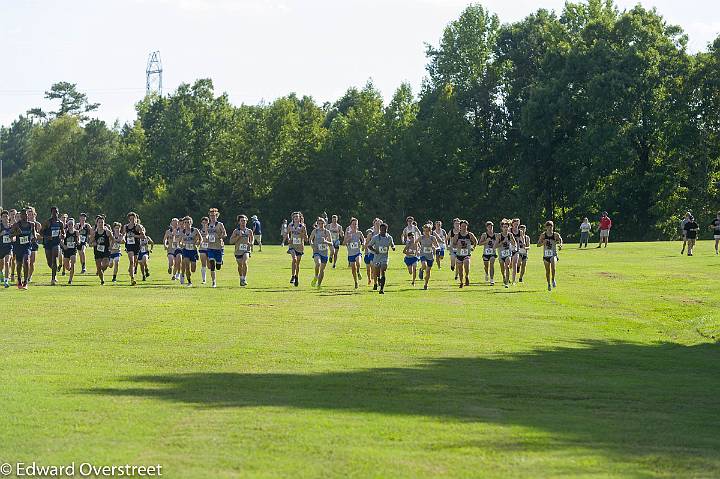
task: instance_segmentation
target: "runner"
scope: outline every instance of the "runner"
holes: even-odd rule
[[[514,263],[512,259],[516,248],[516,242],[515,237],[511,231],[512,220],[503,219],[501,223],[501,233],[499,234],[498,241],[499,261],[503,277],[503,283],[505,288],[509,288],[510,280],[510,270]]]
[[[368,245],[370,241],[375,235],[379,234],[379,227],[383,221],[376,217],[373,221],[373,227],[367,230],[365,236],[365,240],[364,251],[365,249],[364,261],[366,265],[366,271],[368,286],[373,282],[373,267],[372,262],[374,258],[374,253],[368,249]]]
[[[379,225],[379,233],[371,238],[368,244],[368,250],[373,253],[373,266],[374,290],[377,290],[378,282],[380,286],[379,294],[384,294],[384,289],[386,282],[386,272],[389,260],[388,256],[390,248],[395,252],[395,246],[393,238],[387,233],[388,225],[384,223]]]
[[[479,245],[483,246],[483,258],[485,273],[485,282],[489,282],[491,286],[494,286],[494,267],[497,256],[497,235],[494,231],[494,225],[492,221],[486,221],[486,231],[481,236],[479,243]]]
[[[235,245],[235,256],[237,264],[240,281],[240,286],[247,286],[247,281],[248,262],[251,254],[251,249],[254,242],[253,233],[251,229],[247,227],[247,217],[241,214],[236,217],[237,226],[229,239],[229,243]],[[213,287],[215,287],[215,283],[213,279]],[[224,236],[224,226],[223,228],[223,238]]]
[[[199,229],[201,237],[201,241],[200,245],[199,256],[201,264],[201,272],[202,284],[206,284],[206,272],[208,264],[208,253],[209,241],[208,243],[209,233],[208,228],[209,222],[209,218],[204,216],[201,220],[201,225]]]
[[[406,219],[406,224],[401,235],[401,240],[403,244],[405,244],[409,233],[413,233],[415,239],[419,238],[420,232],[416,224],[415,220],[413,216],[408,216]]]
[[[90,234],[91,227],[89,223],[87,223],[87,213],[80,213],[78,222],[76,226],[76,229],[79,234],[79,242],[77,250],[79,254],[81,265],[81,274],[86,274],[86,261],[85,250],[87,245],[87,241]]]
[[[326,220],[322,216],[317,218],[316,222],[316,226],[310,234],[309,241],[313,249],[313,257],[315,264],[315,275],[311,285],[320,289],[324,276],[324,271],[329,259],[328,253],[330,252],[334,244],[331,232],[326,227]]]
[[[447,245],[450,250],[451,262],[451,271],[455,271],[455,280],[459,279],[458,278],[458,273],[456,270],[456,261],[457,263],[456,252],[454,246],[455,242],[455,238],[459,232],[460,218],[453,218],[453,227],[448,231],[447,238]]]
[[[458,233],[454,238],[453,246],[456,250],[456,267],[460,283],[460,289],[464,286],[469,286],[469,275],[472,250],[478,244],[478,240],[473,233],[468,230],[469,225],[467,220],[460,220]]]
[[[412,276],[412,281],[411,283],[414,287],[417,274],[417,264],[419,260],[418,251],[418,240],[415,236],[414,232],[410,231],[405,236],[405,245],[403,251],[405,255],[404,261],[408,269],[408,273]]]
[[[304,245],[308,240],[307,230],[303,221],[302,213],[295,211],[292,215],[292,221],[288,228],[288,241],[289,247],[287,252],[291,255],[291,276],[290,283],[297,287],[299,283],[299,279],[300,261],[304,253]]]
[[[710,225],[710,227],[713,231],[713,235],[715,242],[715,249],[716,255],[720,254],[719,250],[720,242],[720,211],[718,211],[715,218]]]
[[[597,247],[598,249],[604,244],[606,249],[608,244],[609,238],[610,230],[612,226],[612,222],[608,215],[606,211],[602,213],[600,221],[599,229],[599,233],[600,241]]]
[[[119,262],[121,255],[121,246],[124,242],[124,238],[122,234],[122,224],[118,222],[114,222],[112,225],[112,229],[110,247],[110,254],[109,261],[113,268],[113,273],[112,282],[116,284],[119,266]]]
[[[183,229],[182,230],[182,241],[183,245],[182,254],[182,272],[181,276],[185,278],[187,282],[187,287],[192,287],[192,279],[191,275],[196,271],[196,263],[198,259],[198,253],[197,248],[201,242],[201,236],[199,230],[193,226],[193,219],[189,216],[185,216],[182,220]]]
[[[30,277],[30,263],[31,247],[34,241],[36,244],[37,227],[35,221],[30,221],[28,216],[29,208],[20,210],[19,215],[20,219],[12,227],[11,234],[15,239],[13,246],[13,254],[16,259],[16,263],[17,285],[18,289],[27,290]]]
[[[515,285],[516,283],[517,274],[519,271],[520,265],[519,244],[519,240],[521,235],[520,228],[520,218],[514,218],[511,223],[510,232],[511,236],[513,236],[514,242],[512,250],[511,264],[510,265],[512,272],[512,284]]]
[[[556,272],[557,250],[562,248],[562,239],[559,233],[554,231],[554,222],[549,220],[545,224],[545,232],[540,235],[537,244],[538,247],[543,247],[543,257],[547,282],[548,284],[548,291],[552,291],[553,288],[557,287],[555,278]]]
[[[527,229],[525,225],[520,225],[520,233],[521,231],[520,239],[518,245],[518,251],[520,259],[520,273],[519,282],[522,283],[526,269],[526,266],[528,258],[528,253],[531,243],[531,239],[526,233]]]
[[[283,247],[285,246],[287,239],[288,224],[286,219],[283,219],[280,229],[281,245]]]
[[[361,272],[360,274],[362,252],[361,248],[365,243],[365,238],[363,234],[358,228],[358,220],[354,217],[350,219],[350,224],[345,234],[344,241],[344,245],[347,247],[348,263],[352,273],[355,289],[358,289],[358,282],[361,278]]]
[[[419,240],[420,254],[421,254],[420,258],[424,272],[424,290],[427,290],[432,267],[440,247],[440,245],[444,243],[433,230],[433,224],[429,222],[423,226],[423,232]],[[439,267],[439,258],[438,261],[438,269]]]
[[[112,240],[112,232],[109,227],[105,224],[105,217],[99,214],[96,218],[96,224],[90,233],[89,244],[94,247],[94,255],[96,266],[96,274],[100,280],[100,284],[104,286],[104,274],[109,265],[110,255],[110,251]]]
[[[76,259],[76,255],[81,243],[79,232],[75,224],[74,218],[67,218],[65,225],[65,231],[61,243],[63,258],[63,267],[69,274],[68,284],[71,284],[74,276]]]
[[[11,227],[18,221],[19,217],[17,210],[13,208],[9,210],[8,221]],[[14,284],[15,276],[15,256],[13,253],[10,257],[10,283]]]
[[[37,213],[34,207],[31,206],[26,209],[27,216],[27,220],[34,225],[35,234],[31,239],[29,258],[29,270],[27,279],[27,283],[31,283],[35,268],[36,259],[39,248],[38,238],[41,238],[40,233],[42,225],[37,221]]]
[[[142,277],[142,281],[146,281],[146,278],[149,277],[149,257],[154,247],[154,243],[151,237],[145,234],[139,238],[139,246],[138,261],[140,268]]]
[[[255,214],[250,218],[252,222],[252,227],[254,239],[257,243],[259,247],[259,251],[262,252],[262,229],[261,224],[257,216]]]
[[[694,247],[696,242],[699,229],[699,225],[691,214],[689,221],[685,224],[685,228],[687,239],[688,252],[687,255],[689,256],[693,256]]]
[[[10,273],[11,263],[11,259],[13,251],[12,234],[12,225],[9,220],[10,212],[4,209],[0,214],[0,279],[4,287],[7,288],[10,286],[11,271]]]
[[[168,273],[173,281],[179,279],[181,271],[182,259],[182,251],[180,247],[181,237],[181,230],[178,218],[172,218],[170,225],[165,232],[163,239],[163,244],[167,252],[168,266]]]
[[[437,268],[441,270],[441,260],[444,259],[445,252],[445,248],[447,241],[447,233],[442,227],[442,221],[438,220],[435,223],[433,233],[437,239],[438,245],[435,251],[435,261],[437,264]]]
[[[124,237],[125,249],[128,255],[129,265],[128,271],[129,273],[132,287],[136,285],[135,275],[138,263],[140,246],[139,243],[139,239],[144,236],[144,228],[138,223],[138,215],[131,211],[127,216],[128,223],[123,226],[122,232]]]
[[[217,287],[216,275],[216,271],[220,270],[223,264],[224,252],[224,242],[227,235],[226,229],[223,223],[218,221],[219,216],[219,212],[218,208],[210,208],[208,213],[209,219],[207,240],[208,240],[207,254],[213,288]],[[245,216],[245,223],[247,223],[247,219]]]
[[[40,232],[43,238],[43,242],[47,264],[51,271],[51,285],[57,285],[58,261],[60,257],[60,244],[64,236],[63,225],[59,218],[57,207],[53,206],[50,209],[51,217],[43,224]]]
[[[60,271],[62,276],[66,276],[66,271],[63,259],[62,248],[59,248],[59,254],[57,260],[57,270]],[[65,227],[69,216],[67,213],[62,213],[59,218],[61,223],[63,232],[65,231]],[[62,240],[59,245],[62,246]]]
[[[683,242],[681,253],[682,256],[684,254],[687,243],[687,231],[685,230],[685,226],[689,220],[691,215],[690,211],[686,212],[683,218],[680,222],[680,232]]]
[[[333,269],[336,268],[336,264],[338,255],[340,248],[341,243],[341,239],[344,235],[344,231],[342,226],[338,222],[338,215],[332,215],[330,224],[326,227],[330,231],[332,242],[331,257],[332,265]]]

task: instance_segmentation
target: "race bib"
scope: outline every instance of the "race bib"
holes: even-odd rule
[[[7,235],[4,235],[3,238],[2,242],[5,244],[7,244],[11,242],[11,237]]]
[[[21,243],[19,244],[28,244],[29,242],[29,237],[25,236],[20,236],[19,242]]]
[[[425,247],[424,246],[423,251],[425,254],[429,254],[433,253],[433,248],[431,247]]]
[[[201,244],[201,248],[204,249],[208,249],[209,243],[205,242],[202,242]]]
[[[80,241],[81,243],[85,243],[87,241],[87,237],[84,235],[80,235]]]
[[[238,250],[241,251],[247,251],[248,248],[248,244],[242,243],[238,245]]]
[[[126,244],[132,245],[135,244],[135,238],[131,236],[128,236],[126,240]]]
[[[386,246],[380,246],[378,249],[379,254],[387,254],[388,252],[388,247]]]
[[[488,256],[492,256],[494,254],[495,250],[492,248],[485,248],[484,253],[484,255]]]
[[[327,248],[327,244],[326,244],[323,243],[318,245],[318,250],[321,251],[325,251]]]
[[[177,242],[173,242],[172,244],[172,248],[175,249],[179,248],[178,247],[178,243]]]
[[[469,252],[470,251],[466,248],[463,248],[458,250],[458,255],[461,256],[468,256]]]
[[[140,248],[140,252],[144,252],[143,253],[147,252],[147,248],[145,246],[141,246]]]
[[[68,242],[67,240],[66,246],[69,248],[74,248],[75,246],[75,242],[71,240],[69,240]]]
[[[53,237],[57,237],[59,236],[59,232],[61,231],[57,230],[51,230],[51,236]]]
[[[512,251],[510,250],[501,250],[500,253],[501,258],[506,258],[511,256],[512,255]]]
[[[216,242],[216,235],[214,234],[209,234],[208,237],[208,242]]]
[[[359,249],[359,242],[352,242],[348,244],[351,249]]]
[[[302,241],[300,237],[293,237],[292,240],[292,244],[294,245],[298,245],[302,244]]]
[[[549,258],[556,256],[554,250],[550,249],[545,249],[544,252],[544,257]]]
[[[96,248],[96,250],[100,252],[104,252],[105,250],[105,245],[97,245]]]
[[[527,252],[526,248],[519,248],[519,253],[526,256]]]

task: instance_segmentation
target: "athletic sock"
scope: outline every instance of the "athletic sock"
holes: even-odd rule
[[[204,265],[202,268],[201,266],[201,271],[202,281],[205,282],[206,280],[206,268]]]

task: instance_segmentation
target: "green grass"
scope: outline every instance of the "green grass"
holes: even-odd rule
[[[120,284],[100,287],[92,274],[79,277],[76,286],[50,287],[46,267],[39,271],[29,291],[0,290],[4,305],[0,329],[0,461],[62,464],[74,461],[101,464],[163,464],[166,478],[284,477],[717,477],[720,473],[720,298],[720,261],[709,242],[701,242],[693,258],[679,256],[679,243],[611,244],[610,249],[579,251],[571,244],[560,255],[557,291],[546,292],[539,249],[533,249],[526,283],[508,290],[479,284],[482,265],[475,257],[472,287],[460,291],[451,280],[448,261],[433,278],[429,292],[411,287],[399,253],[392,260],[385,297],[363,287],[355,292],[347,269],[329,270],[322,291],[311,290],[311,258],[304,258],[299,289],[289,286],[289,257],[277,246],[252,256],[247,288],[240,289],[233,263],[222,269],[218,288],[182,288],[168,281],[163,253],[153,255],[150,282],[132,288],[123,272]]]

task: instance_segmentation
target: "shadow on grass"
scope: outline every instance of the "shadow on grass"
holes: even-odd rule
[[[686,471],[720,472],[720,346],[704,344],[689,347],[666,343],[647,345],[626,343],[585,342],[574,348],[561,348],[494,358],[437,358],[416,367],[377,369],[309,374],[275,373],[242,374],[236,373],[199,373],[138,376],[128,378],[124,387],[84,390],[88,394],[148,398],[207,407],[231,408],[269,406],[438,417],[452,420],[528,426],[552,433],[554,438],[538,447],[549,448],[578,446],[605,451],[625,459],[639,458],[650,463],[670,461],[682,464]]]

